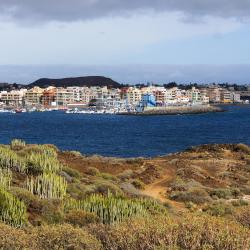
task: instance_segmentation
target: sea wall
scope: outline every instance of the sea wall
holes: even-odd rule
[[[167,115],[186,114],[196,114],[212,112],[222,112],[224,111],[221,107],[208,105],[194,105],[192,106],[175,106],[161,107],[145,108],[144,111],[140,112],[128,112],[120,113],[120,115]]]

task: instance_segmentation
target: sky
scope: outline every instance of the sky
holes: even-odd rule
[[[196,82],[213,82],[250,83],[250,0],[131,0],[0,0],[0,82],[8,82],[29,83],[41,77],[55,78],[90,75],[103,75],[123,83],[131,83],[148,82],[163,83],[174,81],[183,83]]]

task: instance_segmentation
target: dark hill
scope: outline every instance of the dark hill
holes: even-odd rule
[[[89,76],[85,77],[76,77],[72,78],[54,79],[42,78],[34,82],[27,86],[30,87],[37,86],[42,88],[50,86],[60,87],[77,86],[85,86],[89,87],[94,86],[106,86],[116,88],[118,88],[122,86],[117,82],[113,81],[112,79],[100,76]]]

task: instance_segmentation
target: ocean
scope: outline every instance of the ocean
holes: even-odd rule
[[[24,139],[27,143],[42,144],[55,144],[60,150],[75,150],[87,155],[91,155],[96,154],[104,156],[125,157],[150,157],[182,151],[192,146],[214,143],[245,143],[250,145],[250,105],[243,105],[241,106],[225,106],[226,112],[189,115],[153,116],[131,116],[109,115],[66,114],[60,111],[46,112],[39,112],[15,114],[5,113],[0,113],[0,144],[8,144],[13,138]]]

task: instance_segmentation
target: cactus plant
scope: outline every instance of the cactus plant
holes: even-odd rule
[[[65,211],[68,211],[72,209],[79,209],[88,212],[95,213],[100,219],[102,223],[106,224],[110,224],[120,222],[125,219],[131,217],[140,216],[144,216],[147,212],[143,205],[139,202],[137,200],[133,200],[125,199],[121,197],[116,197],[109,192],[108,196],[98,195],[100,194],[94,194],[90,196],[83,200],[69,199],[65,200]]]
[[[17,153],[12,150],[8,147],[0,147],[0,167],[6,169],[10,168],[11,169],[20,172],[25,172],[26,170],[26,163],[24,159],[17,155]]]
[[[26,146],[26,142],[18,139],[13,139],[11,142],[10,147],[11,145],[11,149],[21,149]]]
[[[28,177],[26,181],[26,188],[32,193],[39,196],[40,198],[45,199],[61,199],[66,195],[67,183],[65,179],[64,178],[53,173],[44,173],[36,178],[32,177]]]
[[[24,225],[27,221],[26,208],[25,204],[14,196],[1,187],[0,188],[0,220],[7,224],[9,224],[15,227],[20,227]]]
[[[12,171],[9,169],[0,169],[0,187],[7,189],[11,188],[10,187],[10,186],[12,179]]]
[[[44,154],[36,153],[32,153],[26,157],[26,160],[29,171],[35,174],[44,173],[56,173],[60,171],[62,167],[61,166],[61,165],[57,159],[57,158]]]

